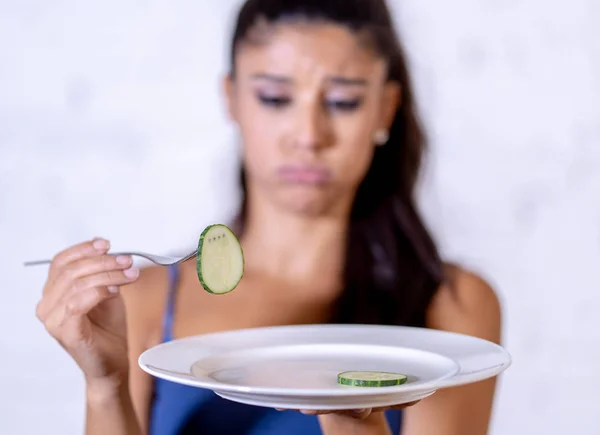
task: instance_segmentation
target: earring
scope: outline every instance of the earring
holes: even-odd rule
[[[385,129],[380,129],[375,132],[374,138],[374,142],[379,146],[383,146],[388,142],[389,138],[389,134],[387,130]]]

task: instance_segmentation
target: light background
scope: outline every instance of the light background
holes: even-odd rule
[[[200,230],[208,223],[227,220],[236,205],[236,139],[225,117],[218,80],[225,69],[233,12],[239,1],[175,1],[107,0],[95,2],[20,0],[0,0],[0,341],[0,434],[81,434],[83,418],[83,383],[75,364],[46,333],[33,314],[45,277],[45,268],[23,269],[21,261],[51,256],[57,250],[97,234],[111,239],[115,249],[132,248],[159,253],[182,252],[194,245]],[[503,301],[505,342],[515,362],[501,379],[492,434],[600,435],[600,299],[598,279],[600,251],[600,3],[596,0],[472,0],[438,1],[396,0],[392,4],[410,59],[433,149],[422,193],[422,205],[446,257],[471,267],[492,282]]]

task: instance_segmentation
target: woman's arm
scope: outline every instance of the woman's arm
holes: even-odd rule
[[[103,434],[124,435],[143,435],[137,420],[126,379],[99,385],[86,385],[86,435],[99,435]]]
[[[166,268],[152,267],[142,270],[139,280],[133,285],[123,290],[123,294],[127,310],[129,354],[129,389],[134,410],[143,435],[148,434],[149,430],[151,399],[153,394],[154,378],[139,367],[138,358],[144,351],[160,343],[162,339],[162,320],[165,308],[166,292],[168,285],[168,278]]]
[[[143,269],[137,282],[121,288],[126,311],[129,363],[129,371],[127,379],[120,379],[105,385],[87,385],[86,394],[86,435],[108,434],[121,435],[146,435],[149,431],[150,409],[153,385],[153,378],[139,367],[138,362],[139,355],[152,346],[159,343],[161,338],[160,329],[162,312],[164,307],[165,291],[167,284],[166,274],[157,268]]]
[[[321,429],[324,435],[393,435],[390,429],[385,416],[384,412],[376,412],[363,419],[357,419],[347,415],[329,414],[320,415],[319,420]]]
[[[494,378],[472,384],[438,391],[433,395],[405,411],[402,435],[487,435],[492,412],[496,381]],[[499,344],[501,339],[501,311],[499,302],[492,288],[484,281],[475,275],[456,268],[449,268],[450,284],[440,288],[427,313],[427,327],[470,335],[488,340]]]

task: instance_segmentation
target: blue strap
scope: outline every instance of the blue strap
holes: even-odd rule
[[[168,266],[168,282],[166,308],[163,318],[162,342],[167,342],[173,340],[173,327],[176,295],[179,278],[179,270],[178,265]]]

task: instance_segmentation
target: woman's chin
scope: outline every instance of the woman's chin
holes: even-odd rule
[[[278,206],[287,211],[292,213],[309,217],[316,217],[330,215],[337,208],[338,202],[328,192],[315,190],[311,192],[308,188],[306,191],[302,191],[288,192],[280,195],[278,202]]]

